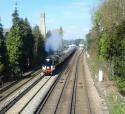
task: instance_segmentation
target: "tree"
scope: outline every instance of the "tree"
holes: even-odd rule
[[[6,51],[5,38],[3,35],[3,30],[1,22],[0,25],[0,75],[5,75],[5,70],[7,66],[6,63],[7,65],[6,60]]]
[[[12,68],[11,73],[14,75],[18,75],[16,74],[22,73],[28,70],[32,67],[33,63],[33,52],[34,42],[34,38],[32,32],[32,30],[27,18],[24,19],[20,18],[16,7],[13,14],[12,13],[13,18],[12,21],[13,23],[9,33],[7,36],[7,48],[9,60],[9,66],[12,67],[11,70]]]
[[[48,39],[51,35],[52,34],[50,30],[49,30],[46,35],[46,36]]]
[[[11,74],[15,76],[16,75],[20,73],[21,73],[21,63],[22,51],[23,41],[22,37],[23,37],[21,32],[20,29],[21,29],[19,25],[20,25],[20,18],[19,18],[17,9],[15,8],[13,15],[12,13],[13,19],[13,24],[8,35],[7,36],[7,41],[6,43],[8,55],[9,63],[10,70]]]
[[[35,60],[37,63],[41,63],[41,61],[45,56],[46,54],[44,48],[44,40],[41,34],[38,26],[36,25],[33,29],[33,33],[35,41],[34,50],[34,56]]]
[[[13,26],[11,27],[19,26],[20,22],[20,20],[17,8],[15,7],[14,13],[12,15],[13,19],[12,20]]]
[[[22,60],[22,67],[23,71],[24,71],[30,67],[32,66],[33,60],[33,52],[34,42],[34,38],[32,32],[31,27],[26,17],[25,20],[21,19],[20,24],[21,30],[20,30],[22,34],[23,44]]]
[[[98,54],[101,59],[103,58],[103,62],[109,63],[108,64],[111,70],[111,74],[116,81],[120,91],[125,94],[125,82],[124,84],[125,76],[125,38],[124,33],[125,35],[125,0],[104,0],[100,6],[94,14],[93,19],[93,26],[88,36],[89,46],[90,51],[95,53]],[[98,50],[96,50],[95,46],[96,48],[97,46]],[[94,52],[93,50],[94,48]]]
[[[21,65],[22,50],[22,45],[23,43],[21,33],[19,27],[17,26],[18,27],[13,27],[13,30],[12,28],[8,35],[7,40],[7,48],[9,59],[10,66],[10,70],[13,75],[16,75],[21,72],[21,68],[20,63]]]

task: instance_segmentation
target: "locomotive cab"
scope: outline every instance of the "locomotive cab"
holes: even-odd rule
[[[42,67],[42,71],[46,74],[44,75],[50,75],[51,73],[51,76],[54,70],[55,70],[54,61],[48,58],[45,60],[45,62]]]

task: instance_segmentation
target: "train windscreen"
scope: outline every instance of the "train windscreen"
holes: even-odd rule
[[[43,64],[43,65],[47,66],[51,66],[53,64],[52,60],[47,61],[45,60]]]

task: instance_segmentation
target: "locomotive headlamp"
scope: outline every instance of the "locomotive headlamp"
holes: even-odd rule
[[[46,61],[49,62],[51,60],[47,58]]]

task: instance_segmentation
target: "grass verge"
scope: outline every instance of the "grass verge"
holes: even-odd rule
[[[115,94],[110,94],[106,96],[105,97],[108,107],[110,114],[125,114],[125,102],[124,101],[120,99],[119,95]],[[98,62],[100,61],[96,59],[98,58],[90,57],[92,58],[87,58],[87,62],[89,66],[91,72],[92,78],[96,81],[97,81],[98,75],[98,71],[100,67],[101,66],[106,66],[102,64],[103,65],[98,65],[101,64]],[[111,77],[109,73],[110,72],[106,72],[106,75],[108,75],[109,80]],[[103,71],[106,67],[105,68],[103,67],[104,68]],[[107,93],[109,93],[108,91]]]
[[[116,95],[109,95],[107,98],[108,105],[110,113],[111,114],[125,114],[125,102],[124,102]]]

